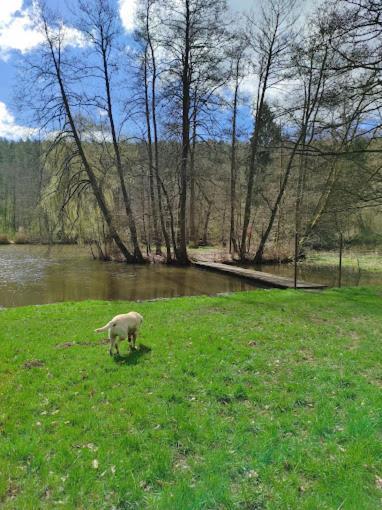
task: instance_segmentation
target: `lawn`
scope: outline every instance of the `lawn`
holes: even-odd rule
[[[321,294],[290,291],[256,291],[216,297],[198,297],[138,303],[114,302],[84,302],[8,309],[0,312],[0,505],[2,509],[164,509],[168,510],[221,509],[312,509],[357,510],[382,508],[382,342],[382,289],[377,287],[325,291]],[[121,357],[110,358],[107,347],[93,331],[116,314],[134,309],[144,315],[145,320],[140,338],[142,349],[129,355],[126,341],[121,346]]]

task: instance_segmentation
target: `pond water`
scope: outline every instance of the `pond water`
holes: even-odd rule
[[[298,263],[298,280],[323,284],[332,287],[338,286],[338,265],[328,266],[314,265],[310,263]],[[357,286],[382,285],[382,271],[377,272],[369,271],[355,267],[342,267],[342,286]],[[258,270],[294,279],[294,264],[273,264],[271,265],[265,265],[257,267]]]
[[[192,295],[213,294],[262,288],[237,278],[191,268],[168,267],[162,264],[155,264],[139,266],[93,260],[87,250],[72,246],[48,246],[8,245],[0,247],[0,306],[7,307],[90,299],[113,300],[140,300]]]
[[[91,258],[88,250],[74,246],[54,246],[9,245],[0,247],[0,307],[8,307],[90,299],[113,300],[141,300],[193,295],[206,295],[264,288],[264,286],[245,281],[236,277],[192,268],[169,267],[163,264],[131,265],[120,263],[95,261]],[[336,266],[331,267],[301,263],[298,269],[298,278],[306,281],[334,286],[338,285],[338,270]],[[348,267],[343,269],[342,285],[382,285],[382,272],[360,271]],[[283,276],[293,278],[293,264],[279,265],[264,265],[255,269]]]

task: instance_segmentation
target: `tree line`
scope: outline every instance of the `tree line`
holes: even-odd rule
[[[380,131],[382,39],[382,24],[378,7],[372,0],[326,2],[304,21],[297,17],[298,5],[292,0],[271,0],[258,5],[254,12],[232,19],[224,0],[140,0],[133,42],[128,47],[115,5],[107,0],[78,1],[69,21],[81,36],[82,49],[74,49],[66,43],[67,23],[42,6],[37,13],[36,25],[44,35],[44,43],[23,61],[23,77],[29,93],[23,93],[23,102],[34,115],[34,121],[49,133],[39,144],[40,154],[36,169],[42,168],[38,202],[47,219],[46,226],[52,239],[57,231],[96,244],[102,258],[114,251],[127,262],[143,262],[146,252],[164,256],[168,262],[189,263],[188,248],[213,241],[227,244],[232,254],[243,261],[250,259],[258,263],[268,258],[287,256],[293,237],[297,233],[301,250],[308,246],[321,246],[339,232],[359,233],[381,205]]]

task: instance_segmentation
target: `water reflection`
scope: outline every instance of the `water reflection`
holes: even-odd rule
[[[314,266],[310,264],[301,263],[298,267],[298,279],[304,281],[324,284],[330,287],[338,286],[338,266]],[[342,286],[355,286],[382,285],[382,272],[375,272],[349,267],[342,268]],[[291,278],[294,278],[294,268],[293,264],[275,265],[266,265],[257,267],[258,270]]]
[[[0,305],[5,307],[89,299],[116,300],[137,300],[240,291],[264,287],[257,286],[233,276],[223,275],[191,268],[177,268],[160,265],[133,266],[116,263],[106,263],[92,260],[87,250],[70,246],[24,246],[10,245],[0,247]],[[301,263],[298,269],[298,279],[336,287],[338,280],[338,272],[337,267],[314,266]],[[342,281],[343,285],[382,285],[382,273],[366,271],[345,267],[343,271]],[[267,272],[293,278],[293,264],[288,265],[267,265],[256,268]]]
[[[10,246],[0,246],[0,305],[5,307],[89,299],[118,300],[137,300],[190,295],[211,294],[255,289],[254,285],[236,278],[191,268],[176,268],[159,265],[133,266],[116,263],[106,263],[92,260],[87,251],[77,247],[65,246],[61,247],[8,245]]]

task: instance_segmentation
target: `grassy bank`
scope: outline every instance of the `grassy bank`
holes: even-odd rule
[[[0,505],[2,509],[193,509],[380,509],[382,493],[381,398],[382,321],[381,288],[332,290],[321,293],[304,293],[289,291],[259,291],[228,296],[187,298],[145,303],[87,302],[10,309],[0,312],[0,401]],[[112,359],[107,348],[92,331],[118,313],[134,309],[144,314],[145,320],[140,340],[145,347],[130,355],[124,342],[121,357]]]
[[[351,250],[345,250],[343,254],[343,267],[363,271],[382,272],[382,257],[377,253],[364,253]],[[321,266],[333,267],[333,266],[337,267],[339,263],[339,252],[329,252],[309,252],[305,261],[304,264],[309,264]]]

